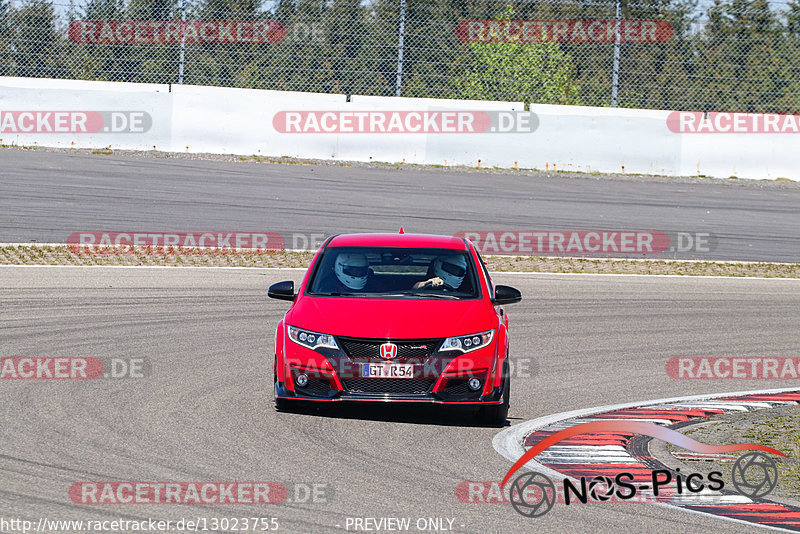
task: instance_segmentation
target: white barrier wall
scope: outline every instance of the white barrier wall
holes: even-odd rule
[[[338,110],[347,107],[346,96],[313,93],[283,92],[198,86],[172,85],[172,129],[173,133],[170,151],[179,152],[199,152],[250,155],[287,156],[301,158],[326,159],[336,158],[336,139],[328,134],[302,135],[302,139],[277,132],[273,125],[273,119],[280,111],[303,110]]]
[[[0,144],[217,153],[360,161],[514,168],[567,171],[753,178],[800,180],[800,169],[793,156],[800,143],[800,133],[784,127],[784,133],[681,133],[675,129],[675,112],[532,104],[527,114],[524,103],[353,96],[284,92],[198,86],[142,84],[0,77]],[[461,127],[443,132],[437,127],[458,122]]]
[[[680,166],[676,173],[678,175],[751,178],[764,179],[786,178],[800,182],[800,167],[797,156],[800,151],[800,133],[785,133],[754,133],[688,134],[680,135],[681,139]]]
[[[532,104],[531,108],[540,118],[540,126],[536,134],[537,141],[525,161],[527,167],[564,171],[626,173],[637,174],[678,175],[680,167],[681,136],[667,130],[666,121],[669,112],[653,110],[642,110]]]
[[[172,99],[167,85],[142,84],[0,77],[0,144],[25,146],[34,145],[71,148],[122,148],[134,150],[167,150],[172,135],[171,114]]]
[[[340,154],[342,159],[357,161],[374,161],[401,162],[418,164],[455,165],[477,166],[480,159],[482,167],[489,165],[489,159],[498,163],[503,160],[497,150],[502,147],[503,140],[496,135],[473,133],[434,133],[430,134],[414,133],[350,134],[341,133],[339,137]],[[525,111],[524,102],[497,102],[487,101],[384,97],[353,95],[349,104],[357,111],[374,110],[387,112],[400,111],[433,112],[454,110],[511,111]]]

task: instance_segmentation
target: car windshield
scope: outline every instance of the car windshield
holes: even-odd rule
[[[323,253],[309,283],[307,294],[315,296],[328,296],[443,299],[448,300],[478,298],[476,270],[468,254],[450,249],[383,247],[328,247]]]

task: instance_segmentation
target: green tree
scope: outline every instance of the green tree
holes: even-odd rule
[[[375,80],[380,77],[375,71],[375,56],[380,54],[380,46],[383,42],[369,18],[369,9],[356,0],[287,0],[280,3],[273,17],[286,28],[286,37],[281,42],[269,45],[260,45],[254,61],[249,64],[238,80],[239,84],[279,90],[356,94],[384,94],[383,88]]]
[[[800,113],[800,58],[797,57],[800,55],[800,2],[796,1],[791,1],[787,3],[786,22],[786,28],[787,32],[785,52],[783,56],[783,60],[788,63],[788,84],[786,90],[786,96],[781,104],[786,112]]]
[[[560,49],[558,44],[553,42],[525,43],[486,42],[488,43],[469,43],[470,60],[461,73],[455,73],[452,81],[455,95],[459,98],[485,100],[517,101],[553,104],[580,104],[580,89],[576,79],[575,65],[571,57]],[[514,10],[509,9],[497,20],[510,20],[514,18]]]
[[[702,88],[698,88],[696,100],[700,101],[704,109],[727,109],[741,111],[783,111],[791,100],[788,89],[792,77],[790,67],[796,63],[796,49],[789,51],[785,30],[774,11],[770,9],[768,0],[716,0],[714,6],[707,11],[709,19],[701,37],[700,55]]]
[[[53,4],[47,0],[27,0],[13,13],[14,41],[13,48],[10,54],[12,59],[13,66],[12,73],[17,76],[51,78],[64,78],[68,73],[62,53],[63,49],[63,43],[62,38],[56,29],[56,20]]]
[[[179,46],[175,44],[149,43],[127,45],[128,69],[131,69],[135,81],[147,83],[173,83],[177,81],[179,60]],[[136,20],[164,21],[181,19],[177,0],[130,0],[125,8],[125,15],[127,19]]]
[[[800,37],[800,1],[792,0],[787,2],[786,23],[786,28],[790,36],[795,37]]]
[[[130,61],[131,45],[104,43],[69,43],[69,49],[73,73],[76,78],[82,79],[112,81],[135,81],[132,65]],[[89,21],[125,20],[125,15],[123,0],[90,0],[82,9],[81,19]]]
[[[699,83],[694,73],[693,60],[696,56],[695,39],[691,28],[698,22],[697,0],[623,0],[622,15],[625,20],[663,21],[672,27],[672,37],[666,41],[621,43],[621,50],[618,105],[624,107],[675,109],[688,100],[691,85]],[[601,105],[608,105],[610,98],[613,44],[608,44],[609,58]]]
[[[242,82],[242,73],[247,71],[248,67],[258,60],[266,45],[259,43],[202,43],[186,45],[185,83],[223,86],[256,87],[253,83]],[[261,20],[268,17],[261,10],[259,0],[204,0],[191,15],[187,14],[187,18],[197,18],[201,20],[226,21],[243,21]]]
[[[12,13],[10,5],[8,1],[0,0],[0,76],[6,76],[10,74],[12,70],[12,51],[11,42],[13,38]]]
[[[404,45],[402,96],[427,97],[459,98],[453,91],[451,80],[454,67],[468,61],[468,50],[456,35],[457,23],[463,18],[478,18],[470,12],[468,4],[462,0],[407,0],[406,27]],[[397,69],[397,51],[390,58],[390,66],[393,72]],[[482,12],[479,18],[486,18]]]

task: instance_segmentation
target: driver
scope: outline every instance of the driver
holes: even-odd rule
[[[341,289],[345,291],[350,290],[361,290],[365,288],[370,273],[369,268],[369,264],[366,255],[358,253],[341,253],[336,258],[334,268],[335,274]]]
[[[440,256],[434,260],[433,269],[434,277],[415,283],[412,289],[418,289],[428,287],[436,287],[443,286],[450,289],[458,289],[465,277],[466,273],[467,261],[463,254]]]

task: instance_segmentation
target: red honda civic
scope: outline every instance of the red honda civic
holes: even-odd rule
[[[290,409],[297,402],[371,401],[438,404],[477,408],[477,416],[484,422],[501,425],[507,417],[510,393],[508,320],[501,305],[521,301],[521,292],[505,285],[493,285],[485,265],[472,243],[459,237],[401,234],[343,234],[328,239],[316,254],[298,290],[290,280],[271,285],[268,296],[293,302],[276,331],[274,377],[276,406],[280,410]]]

